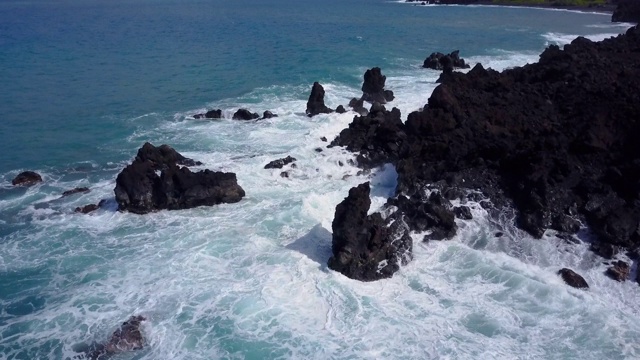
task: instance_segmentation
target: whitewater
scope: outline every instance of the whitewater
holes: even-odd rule
[[[469,202],[474,220],[458,220],[459,232],[452,240],[422,243],[422,234],[414,234],[414,259],[391,278],[370,283],[355,281],[326,268],[331,252],[331,225],[336,205],[345,198],[350,188],[368,180],[372,186],[372,213],[395,191],[396,173],[391,164],[366,174],[354,165],[355,155],[339,147],[326,148],[329,142],[350,123],[355,113],[317,115],[310,119],[303,113],[312,82],[291,76],[284,81],[226,95],[201,95],[204,101],[170,105],[149,111],[96,118],[120,129],[106,131],[94,150],[68,162],[40,162],[34,169],[28,159],[5,161],[0,174],[0,359],[73,359],[79,344],[105,341],[119,324],[133,314],[145,315],[143,330],[147,343],[143,350],[119,355],[115,359],[596,359],[640,357],[640,303],[640,287],[634,282],[617,283],[605,277],[603,260],[589,251],[589,230],[582,231],[574,243],[556,237],[549,230],[540,241],[513,227],[513,215],[507,210],[494,219],[477,203]],[[118,212],[113,193],[116,176],[145,141],[170,145],[184,155],[204,163],[194,169],[234,172],[247,195],[240,203],[139,215]],[[537,61],[541,49],[550,44],[564,45],[580,34],[596,40],[616,35],[630,25],[609,24],[603,15],[553,12],[561,20],[590,16],[585,25],[563,31],[540,31],[535,48],[497,47],[489,40],[487,51],[461,50],[467,62],[499,70]],[[396,99],[386,106],[400,108],[403,117],[425,106],[439,73],[420,68],[422,60],[416,56],[385,58],[386,88],[394,91]],[[333,108],[361,95],[362,74],[370,66],[364,63],[330,65],[318,75],[325,89],[327,106]],[[563,266],[582,274],[590,285],[588,292],[568,287],[556,273]],[[25,169],[41,173],[45,182],[28,188],[13,188],[10,180]],[[238,108],[275,112],[278,118],[246,122],[230,120]],[[295,168],[263,169],[265,163],[289,155],[297,159]],[[73,208],[107,199],[107,206],[89,215],[75,214]],[[195,120],[192,115],[214,108],[222,109],[225,120]],[[424,12],[436,7],[411,7],[383,1],[377,7]],[[92,192],[60,198],[62,191],[86,185]],[[46,159],[47,151],[38,151],[36,157]],[[7,157],[23,157],[16,150]],[[458,8],[454,11],[489,11]],[[516,13],[533,10],[508,9]],[[286,73],[287,65],[275,72]]]

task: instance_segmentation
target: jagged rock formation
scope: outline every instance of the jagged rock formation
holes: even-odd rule
[[[17,186],[30,186],[40,182],[42,182],[42,177],[38,173],[31,171],[24,171],[16,176],[12,181],[12,185]]]
[[[201,163],[186,158],[165,144],[157,148],[147,142],[139,151],[135,160],[120,172],[116,180],[115,195],[120,210],[141,214],[164,209],[174,210],[191,208],[204,205],[209,206],[221,203],[232,203],[240,201],[245,194],[244,190],[237,184],[236,174],[232,173],[215,172],[208,170],[193,173],[186,167],[178,167],[179,164],[190,166]]]
[[[369,196],[371,190],[368,182],[351,189],[348,196],[336,208],[335,216],[332,225],[333,232],[332,249],[333,255],[328,262],[329,268],[339,272],[350,278],[363,281],[371,281],[391,277],[399,268],[400,264],[406,264],[412,258],[412,241],[404,222],[399,217],[389,217],[385,219],[378,213],[367,215],[371,202]]]
[[[575,288],[589,288],[588,283],[584,279],[584,278],[572,270],[567,268],[563,268],[558,271],[558,273],[562,278],[566,284]]]
[[[470,68],[469,64],[466,64],[465,60],[459,57],[459,50],[455,50],[449,54],[444,54],[439,52],[435,52],[425,59],[423,64],[423,68],[428,68],[436,70],[443,70],[446,72],[450,72],[457,68]]]
[[[324,102],[325,91],[323,87],[318,82],[314,82],[309,98],[307,103],[306,114],[310,117],[320,114],[324,114],[333,112],[333,110],[327,107]]]
[[[393,91],[384,89],[386,80],[386,76],[382,75],[380,67],[374,67],[374,68],[366,70],[362,87],[363,94],[361,98],[363,100],[372,103],[377,102],[381,104],[391,101],[394,99]]]
[[[361,152],[358,156],[358,162],[361,166],[371,168],[397,159],[397,155],[401,145],[406,138],[406,135],[403,130],[404,126],[401,119],[401,112],[396,107],[389,111],[382,105],[375,102],[365,116],[355,116],[352,122],[347,129],[342,130],[338,137],[332,142],[330,146],[344,146],[349,150],[355,152]]]
[[[541,237],[547,227],[566,233],[576,232],[582,224],[587,224],[597,236],[596,246],[606,244],[632,249],[640,247],[640,143],[636,138],[640,130],[640,31],[636,26],[622,35],[596,43],[581,37],[564,47],[550,46],[541,54],[539,62],[499,72],[477,65],[467,74],[452,72],[445,82],[435,89],[424,110],[411,113],[404,124],[395,120],[399,115],[376,117],[355,117],[353,122],[333,143],[361,153],[358,158],[360,166],[369,167],[391,161],[398,172],[397,194],[410,197],[421,193],[427,184],[438,184],[443,195],[451,189],[477,189],[490,199],[494,207],[512,206],[517,212],[517,225],[535,237]]]
[[[160,170],[165,169],[172,165],[197,166],[202,164],[201,162],[190,159],[183,156],[170,146],[165,144],[158,147],[156,147],[147,141],[138,151],[135,160],[137,162],[150,162],[153,169],[156,170]]]

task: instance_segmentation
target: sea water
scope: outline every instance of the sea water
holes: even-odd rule
[[[327,148],[321,137],[331,140],[353,120],[354,112],[306,117],[304,113],[312,82],[320,81],[325,88],[327,105],[334,108],[360,95],[363,71],[378,65],[387,77],[386,88],[393,90],[403,117],[425,105],[439,74],[420,66],[429,53],[457,51],[469,62],[500,70],[533,62],[548,44],[566,44],[580,34],[596,40],[622,33],[630,24],[611,24],[607,14],[501,7],[425,6],[374,0],[179,1],[175,0],[89,1],[6,0],[0,6],[0,359],[71,359],[78,344],[105,341],[120,323],[135,313],[144,315],[145,350],[119,355],[116,359],[570,359],[636,358],[640,356],[640,289],[634,281],[618,283],[605,278],[603,261],[588,251],[588,243],[569,244],[549,232],[539,241],[514,228],[510,211],[491,219],[482,207],[471,203],[474,220],[460,221],[458,235],[451,241],[421,243],[421,234],[414,235],[414,260],[390,279],[369,283],[356,282],[326,268],[331,252],[331,224],[336,206],[359,182],[372,181],[373,212],[395,191],[396,173],[391,164],[366,175],[350,164],[355,156],[340,148]],[[117,212],[113,192],[115,178],[144,142],[169,145],[204,164],[196,168],[234,172],[247,195],[240,203],[139,215]],[[587,292],[570,288],[555,274],[560,267],[570,267],[582,274],[591,286]],[[238,108],[278,113],[279,117],[256,122],[232,121],[229,117]],[[45,181],[30,188],[11,187],[11,179],[23,170],[36,170]],[[298,160],[285,179],[278,170],[263,170],[265,163],[289,155]],[[213,108],[221,108],[226,118],[214,121],[193,120],[192,115]],[[89,215],[74,214],[73,208],[107,199],[107,206]],[[81,186],[92,188],[89,193],[60,198],[62,191]]]

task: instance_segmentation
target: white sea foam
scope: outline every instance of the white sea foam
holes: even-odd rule
[[[303,114],[309,85],[260,89],[243,97],[207,104],[206,108],[222,108],[227,119],[212,121],[189,120],[187,116],[205,108],[158,116],[156,127],[141,127],[129,138],[132,158],[141,142],[168,143],[188,156],[203,162],[202,168],[235,172],[247,195],[241,202],[181,211],[162,211],[142,216],[116,212],[114,206],[86,215],[72,213],[72,208],[112,197],[115,175],[124,163],[91,170],[107,172],[90,184],[42,169],[48,183],[25,189],[5,188],[16,193],[0,202],[1,224],[29,223],[30,229],[18,228],[0,241],[0,268],[14,287],[24,286],[22,278],[40,283],[37,295],[18,293],[11,298],[0,297],[0,345],[8,358],[71,358],[74,344],[106,340],[119,323],[132,314],[143,314],[149,319],[142,328],[149,342],[146,349],[132,356],[143,359],[280,358],[423,358],[490,359],[575,357],[597,359],[638,356],[640,348],[637,344],[640,288],[634,282],[618,283],[605,279],[603,261],[588,251],[588,243],[568,244],[548,233],[544,240],[533,239],[513,226],[513,215],[507,211],[494,221],[478,203],[467,202],[475,219],[459,222],[458,235],[451,241],[422,243],[422,234],[414,234],[414,260],[390,279],[366,284],[352,280],[326,268],[331,252],[331,224],[336,205],[346,197],[350,188],[367,180],[372,184],[372,212],[382,205],[395,186],[397,174],[390,164],[370,175],[358,175],[359,169],[353,166],[354,155],[338,147],[325,147],[351,120],[355,113],[319,115],[310,119]],[[439,74],[418,68],[386,71],[387,85],[398,97],[386,107],[399,106],[404,116],[425,104]],[[498,70],[536,60],[537,54],[503,53],[493,56],[468,58]],[[345,104],[360,93],[357,88],[331,82],[324,84],[329,107]],[[562,267],[570,267],[582,274],[592,287],[586,292],[566,286],[555,273]],[[259,112],[270,110],[280,115],[276,118],[255,122],[233,121],[227,118],[240,106]],[[263,168],[269,161],[289,155],[297,158],[296,165],[277,170]],[[92,192],[59,199],[61,191],[89,184]],[[49,349],[44,353],[25,353],[32,348]]]

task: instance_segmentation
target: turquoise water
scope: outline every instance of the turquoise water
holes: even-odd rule
[[[604,267],[583,245],[569,246],[549,235],[545,241],[536,241],[512,228],[508,213],[500,224],[489,222],[482,207],[474,206],[474,221],[460,223],[461,233],[451,242],[422,244],[416,234],[415,260],[391,279],[364,285],[326,269],[331,245],[330,226],[336,204],[342,200],[350,187],[370,179],[374,186],[373,204],[380,206],[395,186],[395,172],[390,166],[368,177],[346,163],[354,156],[339,149],[313,150],[326,145],[319,137],[332,138],[351,121],[353,113],[304,117],[305,104],[313,80],[325,84],[328,106],[335,107],[358,95],[365,69],[380,66],[404,116],[425,104],[439,74],[419,67],[430,52],[459,49],[466,60],[501,69],[533,62],[548,43],[564,44],[579,34],[598,40],[625,30],[625,26],[609,24],[609,16],[561,11],[491,7],[416,7],[402,3],[370,0],[324,1],[134,1],[5,1],[0,4],[0,185],[0,359],[68,359],[79,342],[104,341],[120,322],[137,312],[150,319],[143,328],[149,344],[144,351],[122,355],[121,359],[404,358],[601,358],[638,357],[638,285],[618,284],[603,278]],[[140,216],[116,212],[113,202],[114,178],[145,141],[170,144],[186,155],[204,162],[203,168],[235,172],[248,195],[241,203]],[[256,123],[194,121],[188,116],[208,108],[221,108],[228,118],[239,107],[278,113],[280,117]],[[588,293],[567,288],[554,273],[565,265],[579,270],[593,287]],[[288,155],[298,158],[298,166],[287,179],[262,168],[268,161]],[[10,180],[25,169],[40,171],[46,182],[28,189],[11,187]],[[110,207],[88,216],[73,214],[73,208],[109,198]],[[87,185],[92,192],[60,199],[61,191]],[[497,239],[492,236],[496,226],[506,227],[507,236]]]

